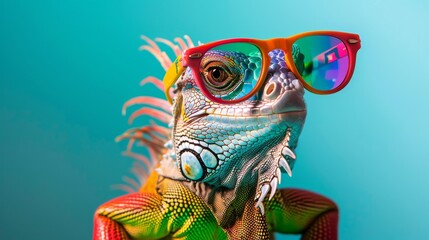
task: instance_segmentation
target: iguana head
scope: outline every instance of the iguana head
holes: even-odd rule
[[[187,180],[201,182],[220,188],[230,189],[244,187],[254,188],[252,191],[258,206],[268,193],[274,194],[281,179],[281,168],[291,175],[294,162],[296,157],[294,153],[304,122],[306,114],[306,109],[303,97],[304,90],[301,84],[287,66],[284,56],[284,52],[280,50],[274,50],[269,53],[271,60],[263,85],[255,95],[244,101],[233,104],[219,104],[208,99],[197,86],[193,72],[187,69],[176,83],[177,91],[173,107],[174,120],[173,124],[172,147],[171,157],[176,158],[176,166]],[[256,54],[246,56],[232,52],[212,51],[205,54],[205,58],[201,62],[202,77],[213,91],[227,92],[231,98],[240,93],[239,89],[245,87],[246,82],[253,81],[260,65],[261,58]]]

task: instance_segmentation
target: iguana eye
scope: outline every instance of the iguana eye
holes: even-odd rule
[[[209,87],[209,88],[213,89],[222,90],[227,90],[236,78],[236,74],[231,73],[231,72],[226,65],[220,62],[209,62],[205,67],[203,71],[204,80]]]
[[[241,85],[242,79],[241,69],[239,65],[235,63],[228,58],[224,56],[212,55],[202,60],[201,72],[202,78],[207,88],[213,95],[218,96],[224,96],[234,91],[237,87]]]
[[[219,67],[214,67],[210,69],[206,77],[210,82],[214,84],[219,83],[221,83],[225,81],[227,77],[227,75],[224,70]]]

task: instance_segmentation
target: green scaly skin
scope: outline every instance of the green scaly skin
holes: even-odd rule
[[[163,147],[159,147],[158,140],[149,144],[143,141],[140,135],[134,138],[150,146],[161,159],[156,172],[152,172],[145,184],[139,192],[126,195],[110,201],[99,207],[96,212],[93,238],[102,240],[115,239],[274,239],[274,233],[302,234],[302,239],[337,239],[338,208],[333,201],[314,193],[296,189],[276,189],[281,180],[281,170],[291,175],[295,157],[294,151],[305,120],[306,110],[303,98],[304,90],[299,82],[286,66],[283,52],[275,50],[270,52],[271,62],[270,69],[261,92],[250,99],[234,105],[222,105],[211,102],[199,91],[191,72],[187,71],[177,82],[177,92],[173,106],[170,140]],[[257,53],[251,56],[241,56],[234,52],[211,51],[202,62],[213,63],[227,67],[231,77],[244,76],[240,81],[253,85],[260,66]],[[210,91],[229,98],[240,97],[243,84],[223,89],[215,86]]]

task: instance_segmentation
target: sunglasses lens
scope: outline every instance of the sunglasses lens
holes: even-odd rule
[[[344,43],[338,38],[330,36],[321,36],[309,36],[301,38],[294,43],[293,46],[292,53],[295,65],[305,82],[313,88],[320,91],[328,91],[336,89],[343,83],[348,72],[349,64],[349,58],[347,49]]]
[[[205,86],[211,95],[219,99],[227,101],[240,99],[248,95],[255,87],[261,74],[262,58],[261,51],[255,45],[248,43],[229,43],[217,46],[206,52],[201,61],[200,68],[200,74]]]

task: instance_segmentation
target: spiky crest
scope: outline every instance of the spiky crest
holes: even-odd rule
[[[137,192],[145,182],[146,180],[158,165],[163,155],[166,151],[164,145],[171,137],[171,129],[151,121],[150,125],[142,126],[129,129],[115,139],[117,141],[128,140],[127,148],[123,155],[137,160],[132,167],[132,172],[138,180],[138,181],[126,176],[123,177],[124,184],[115,185],[114,188],[123,190],[127,192]],[[129,117],[129,124],[132,124],[135,119],[142,116],[147,116],[158,120],[168,125],[172,118],[172,107],[170,103],[164,99],[148,96],[138,96],[129,100],[123,105],[122,114],[125,115],[128,108],[135,105],[143,105],[143,107],[136,110]],[[185,35],[183,39],[178,37],[174,39],[176,44],[168,40],[161,38],[155,38],[155,42],[146,36],[140,36],[146,42],[139,49],[151,53],[159,62],[165,71],[170,67],[172,61],[165,51],[163,51],[157,43],[161,43],[172,49],[177,58],[185,49],[195,46],[189,36]],[[164,88],[162,80],[153,76],[148,76],[140,82],[140,86],[144,86],[148,83],[154,84],[156,88],[163,92]],[[140,153],[141,147],[147,147],[149,156]],[[140,147],[140,149],[136,149],[136,147]]]

